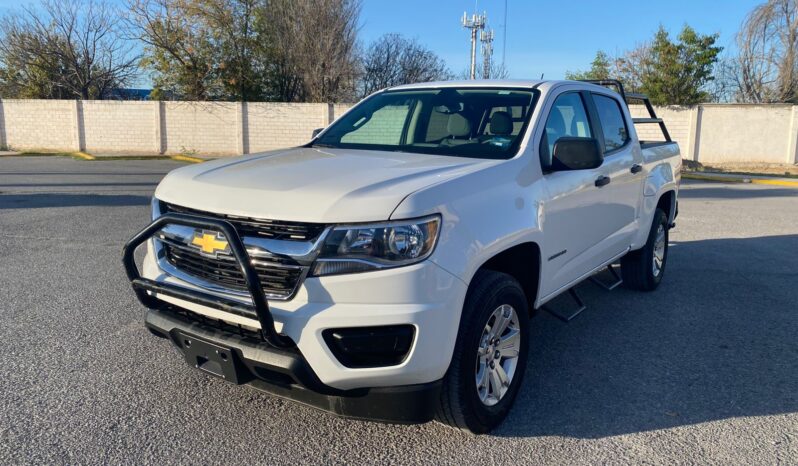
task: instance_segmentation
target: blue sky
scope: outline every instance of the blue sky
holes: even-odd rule
[[[586,69],[599,48],[614,56],[652,37],[660,23],[675,36],[684,24],[689,24],[701,33],[720,33],[719,45],[733,49],[735,34],[748,12],[763,0],[540,0],[507,0],[508,14],[506,64],[513,78],[538,78],[543,72],[547,78],[562,78],[566,70]],[[445,59],[451,69],[458,74],[467,68],[469,57],[469,34],[459,23],[464,11],[474,12],[475,0],[363,0],[361,38],[365,44],[385,33],[398,32],[417,39]],[[503,43],[504,0],[478,0],[478,11],[487,11],[489,23],[496,31],[494,46],[496,60],[501,60]],[[13,0],[0,0],[0,14],[27,1]]]
[[[765,0],[559,0],[508,0],[508,16],[506,64],[513,78],[538,78],[543,72],[547,78],[562,78],[566,71],[587,68],[599,48],[615,56],[652,37],[660,23],[675,36],[686,22],[701,33],[720,33],[719,45],[733,48],[735,35],[749,10]],[[460,18],[464,11],[474,12],[474,0],[406,0],[400,1],[364,0],[363,7],[361,37],[367,41],[387,32],[400,32],[418,39],[445,59],[453,71],[458,74],[468,67],[470,44],[468,31],[461,27]],[[501,61],[504,14],[504,0],[479,0],[478,9],[487,12],[489,25],[495,29],[494,56]]]

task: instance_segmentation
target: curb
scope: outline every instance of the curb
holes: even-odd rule
[[[76,157],[78,157],[84,160],[96,160],[96,157],[92,155],[85,152],[79,151],[72,154]]]
[[[766,185],[786,187],[798,188],[798,180],[793,181],[787,180],[764,178],[757,178],[743,175],[737,176],[713,176],[710,174],[705,174],[683,173],[682,178],[707,181],[733,183],[745,183]]]
[[[170,157],[172,160],[188,162],[193,163],[200,163],[206,161],[206,159],[205,159],[194,157],[183,155],[175,155]]]

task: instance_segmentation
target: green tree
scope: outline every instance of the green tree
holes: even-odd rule
[[[711,99],[705,87],[714,79],[713,68],[723,47],[715,45],[719,34],[702,35],[686,24],[675,41],[671,40],[667,31],[661,26],[655,35],[654,39],[637,65],[639,69],[639,89],[649,96],[655,105],[692,105]]]
[[[575,71],[577,72],[566,71],[565,78],[569,80],[592,80],[611,79],[611,69],[612,63],[610,58],[604,51],[598,50],[591,64],[591,68],[586,71]]]

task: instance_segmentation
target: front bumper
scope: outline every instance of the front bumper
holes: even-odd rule
[[[124,262],[139,298],[151,311],[148,316],[167,311],[178,311],[249,330],[261,335],[257,348],[295,350],[321,384],[330,389],[345,391],[426,384],[440,380],[448,369],[457,333],[460,315],[467,288],[463,282],[431,261],[426,261],[410,266],[358,274],[308,278],[291,301],[257,303],[262,297],[256,284],[250,284],[252,300],[204,289],[165,273],[158,266],[147,238],[156,232],[159,226],[173,222],[197,226],[207,219],[168,214],[159,218],[126,245]],[[386,326],[413,325],[415,338],[406,358],[398,365],[361,368],[345,367],[334,355],[325,342],[323,332],[328,329]],[[222,221],[213,221],[210,227],[221,230],[231,241],[236,256],[245,270],[248,260],[245,250],[232,227]],[[140,275],[133,261],[133,249],[146,242],[149,248]],[[161,329],[161,335],[170,334],[171,328]]]
[[[148,310],[145,322],[148,329],[157,336],[169,339],[191,364],[197,366],[197,359],[186,342],[198,340],[227,349],[234,353],[232,364],[237,366],[236,382],[249,385],[276,396],[292,400],[345,417],[397,423],[419,423],[431,420],[440,392],[440,381],[403,386],[341,390],[327,386],[320,381],[299,350],[275,348],[260,340],[256,334],[237,334],[212,327],[190,317],[178,309]]]

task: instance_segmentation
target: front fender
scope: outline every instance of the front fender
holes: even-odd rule
[[[542,238],[540,226],[540,202],[544,195],[539,176],[529,173],[522,161],[516,159],[428,187],[410,195],[397,208],[390,218],[409,218],[434,213],[441,213],[443,221],[439,242],[431,260],[468,284],[480,266],[499,253],[519,244],[530,242],[540,243]]]

